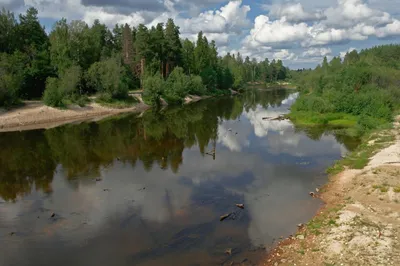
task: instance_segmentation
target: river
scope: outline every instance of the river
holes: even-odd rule
[[[289,121],[271,121],[262,119],[287,113],[298,95],[293,91],[281,89],[265,91],[254,89],[235,97],[209,99],[183,107],[115,117],[97,122],[72,124],[46,130],[0,133],[0,266],[49,265],[83,266],[92,265],[231,265],[232,262],[245,265],[255,265],[263,259],[267,251],[280,239],[296,232],[297,224],[307,222],[322,205],[321,201],[309,196],[309,192],[326,183],[325,169],[358,144],[357,140],[322,128],[298,128]],[[220,215],[231,214],[227,219],[220,221]],[[244,204],[243,210],[234,204]]]

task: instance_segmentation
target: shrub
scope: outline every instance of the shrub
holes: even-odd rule
[[[161,76],[158,74],[155,75],[146,77],[143,82],[143,90],[144,88],[143,96],[143,100],[147,103],[151,105],[155,106],[159,105],[160,98],[162,93],[162,87],[163,89],[165,83]]]
[[[198,95],[200,96],[205,94],[206,93],[206,89],[202,81],[202,78],[199,76],[191,76],[190,79],[189,86],[188,84],[190,94]]]
[[[46,88],[44,92],[43,99],[44,103],[49,106],[56,107],[65,107],[65,104],[63,100],[65,95],[58,85],[59,81],[57,78],[48,78],[46,82]]]
[[[166,101],[171,104],[181,103],[186,95],[189,93],[190,79],[184,72],[182,68],[178,67],[176,67],[171,73],[165,83],[165,88],[163,91],[163,97],[164,95]]]
[[[113,98],[117,98],[119,99],[127,97],[128,92],[129,88],[128,80],[129,80],[126,76],[126,69],[122,65],[119,58],[109,58],[103,61],[94,63],[88,70],[86,76],[87,83],[91,87],[97,92],[101,94],[109,94]]]

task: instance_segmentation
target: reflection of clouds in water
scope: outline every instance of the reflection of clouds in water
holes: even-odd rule
[[[244,114],[247,117],[254,128],[255,135],[259,137],[263,137],[267,136],[270,130],[275,131],[281,132],[293,126],[288,120],[279,121],[263,120],[263,118],[268,117],[273,118],[277,117],[283,113],[275,109],[265,109],[259,105],[254,111],[252,110]]]
[[[295,101],[298,98],[299,94],[298,92],[291,94],[287,97],[289,98],[284,99],[282,102],[283,105],[292,105]]]
[[[268,162],[268,155],[283,160],[292,156],[309,156],[316,160],[320,157],[334,155],[345,151],[344,146],[336,142],[332,135],[323,135],[319,141],[313,141],[303,133],[296,133],[290,121],[271,121],[261,119],[265,117],[276,117],[283,113],[283,107],[265,109],[260,106],[243,114],[247,119],[240,121],[226,121],[218,127],[218,143],[230,149],[216,149],[216,160],[206,154],[203,158],[197,148],[183,150],[183,162],[177,175],[168,170],[164,171],[155,164],[150,172],[145,171],[141,162],[134,167],[117,162],[112,166],[101,171],[102,182],[81,179],[74,181],[67,181],[61,168],[57,173],[52,184],[53,192],[49,197],[33,197],[39,204],[32,203],[28,198],[13,204],[2,204],[0,212],[0,222],[4,221],[16,227],[30,228],[33,234],[41,234],[48,223],[46,219],[32,223],[32,218],[22,215],[28,208],[33,214],[33,208],[39,206],[50,210],[47,216],[54,212],[66,218],[64,227],[56,229],[58,236],[67,241],[75,243],[111,230],[110,220],[120,221],[133,214],[147,221],[161,224],[168,223],[183,209],[192,209],[193,188],[209,181],[219,182],[227,189],[243,195],[246,207],[251,217],[247,230],[253,244],[269,244],[274,234],[286,235],[295,230],[295,224],[306,221],[319,202],[309,200],[308,191],[314,188],[315,172],[311,169],[293,165],[283,165]],[[244,173],[251,173],[253,179],[248,183],[238,186],[232,186],[233,182],[229,183],[229,178],[243,178]],[[284,104],[289,104],[297,97],[292,94]],[[258,138],[250,143],[253,129]],[[88,227],[82,228],[82,221],[88,222]],[[15,242],[14,245],[25,245],[25,243]],[[74,218],[70,213],[80,213]],[[18,256],[18,246],[15,251]]]
[[[246,132],[243,131],[248,131],[247,129],[243,130],[243,127],[240,127],[239,125],[228,122],[218,126],[218,140],[217,142],[228,148],[231,151],[241,151],[243,147],[245,147],[249,146],[249,142],[246,137]]]

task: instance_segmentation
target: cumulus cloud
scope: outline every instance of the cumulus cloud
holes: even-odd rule
[[[240,33],[244,27],[250,26],[250,22],[247,18],[247,14],[250,10],[250,6],[246,5],[242,5],[242,0],[239,1],[231,1],[219,10],[213,11],[212,10],[201,13],[196,17],[185,19],[179,19],[177,24],[181,25],[181,29],[183,33],[189,33],[196,34],[200,31],[207,33]]]
[[[392,23],[388,24],[384,27],[378,29],[376,32],[377,37],[382,38],[398,35],[400,35],[400,20],[394,20]]]
[[[323,57],[331,54],[332,52],[330,48],[326,48],[322,47],[324,48],[311,48],[305,51],[304,51],[302,55],[305,57]]]
[[[287,21],[286,18],[282,18],[279,20],[271,21],[268,16],[261,15],[255,18],[254,28],[252,29],[248,38],[257,42],[260,44],[266,44],[281,43],[297,41],[301,40],[307,37],[308,33],[308,25],[305,23],[292,24]]]
[[[280,18],[285,17],[287,21],[294,22],[303,22],[320,20],[325,18],[324,14],[322,12],[318,11],[314,12],[315,13],[305,11],[301,3],[288,3],[290,4],[278,5],[273,5],[270,9],[269,15]]]
[[[267,47],[275,49],[282,49],[282,51],[274,55],[278,57],[284,57],[288,60],[307,61],[311,62],[318,58],[330,55],[332,51],[328,48],[323,46],[347,43],[351,41],[364,41],[372,37],[383,38],[400,36],[400,21],[393,18],[389,13],[371,7],[366,1],[360,0],[337,0],[335,5],[321,10],[305,11],[301,3],[289,3],[269,6],[269,15],[260,15],[255,18],[253,27],[242,43],[244,48],[251,54],[251,51],[259,51],[260,47]],[[310,48],[302,53],[302,58],[298,55],[292,56],[283,56],[283,55],[292,53],[295,49],[300,50],[301,47]]]
[[[369,7],[364,0],[338,0],[338,4],[336,7],[332,7],[325,10],[326,19],[325,24],[330,26],[339,27],[350,27],[355,25],[359,23],[375,26],[384,25],[392,21],[389,13],[374,9]]]

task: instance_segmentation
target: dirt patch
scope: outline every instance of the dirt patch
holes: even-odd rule
[[[85,107],[71,106],[67,109],[58,109],[47,106],[40,102],[27,102],[25,106],[5,112],[0,113],[0,132],[10,131],[25,130],[56,127],[57,126],[68,123],[102,119],[109,116],[130,112],[141,112],[150,108],[147,104],[141,103],[131,107],[121,109],[104,107],[96,103],[92,103]]]
[[[330,182],[323,188],[320,197],[326,202],[326,206],[318,212],[315,218],[299,230],[296,236],[290,237],[290,241],[284,241],[274,250],[268,256],[262,265],[400,265],[400,127],[397,121],[395,127],[390,133],[395,136],[395,141],[372,157],[368,165],[363,170],[352,170],[348,169],[331,178]]]

